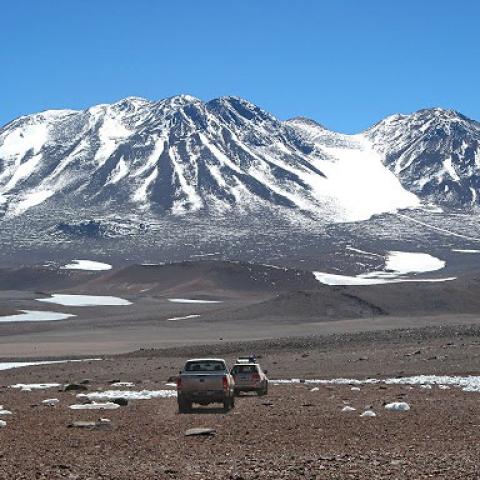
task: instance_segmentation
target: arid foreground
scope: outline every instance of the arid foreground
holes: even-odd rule
[[[206,348],[141,351],[130,355],[96,361],[20,368],[1,372],[0,403],[13,414],[0,417],[8,424],[0,430],[0,478],[4,480],[25,479],[68,479],[72,480],[123,479],[326,479],[419,478],[479,479],[480,429],[480,392],[464,392],[461,387],[425,387],[378,383],[367,385],[319,385],[303,382],[304,378],[369,378],[382,379],[415,374],[476,374],[480,352],[477,329],[469,327],[430,329],[286,340],[211,347],[210,351],[231,361],[239,353],[257,350],[272,379],[303,379],[295,384],[271,385],[268,397],[245,396],[238,398],[234,410],[227,414],[213,408],[202,408],[189,415],[178,415],[174,397],[132,401],[116,410],[70,410],[69,405],[82,402],[75,395],[111,389],[110,381],[132,381],[136,386],[112,388],[131,391],[172,389],[164,383],[177,372],[184,359],[194,354],[205,355]],[[86,380],[88,391],[60,391],[59,386],[44,390],[22,391],[9,387],[16,383],[52,382],[61,384]],[[89,429],[67,427],[74,421],[93,421],[101,418],[111,419],[110,429]],[[384,404],[394,401],[408,402],[412,410],[404,412],[387,411]],[[207,427],[216,430],[212,436],[185,436],[186,430],[194,427]],[[56,406],[44,406],[41,401],[53,398],[60,400]],[[367,408],[375,412],[375,417],[360,417]],[[355,411],[341,411],[348,404]]]

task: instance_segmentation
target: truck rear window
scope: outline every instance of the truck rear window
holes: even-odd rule
[[[185,371],[189,372],[222,371],[226,370],[225,364],[223,362],[213,361],[198,361],[193,362],[187,362],[185,367]]]
[[[254,373],[258,373],[258,370],[256,365],[235,365],[232,370],[232,374],[243,374]]]

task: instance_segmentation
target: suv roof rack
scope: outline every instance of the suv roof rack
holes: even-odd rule
[[[236,363],[256,363],[257,360],[255,355],[250,355],[248,356],[241,356],[237,358]]]

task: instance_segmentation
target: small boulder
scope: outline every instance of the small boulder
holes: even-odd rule
[[[359,416],[364,417],[376,417],[376,413],[374,411],[370,410],[366,410]]]
[[[185,436],[213,436],[216,434],[216,430],[211,428],[191,428],[193,429],[189,429],[185,432]]]
[[[65,385],[64,390],[65,392],[70,391],[84,391],[88,390],[88,389],[87,385],[83,384],[70,383]]]
[[[119,398],[113,398],[111,401],[116,404],[122,406],[127,406],[128,404],[128,399],[121,397],[117,397]]]
[[[109,430],[112,428],[111,421],[108,419],[102,418],[95,421],[76,421],[71,423],[66,426],[69,428],[79,428],[91,430]]]
[[[400,412],[408,411],[410,410],[410,406],[408,403],[404,402],[392,402],[387,404],[386,404],[384,408],[389,411],[402,411]]]

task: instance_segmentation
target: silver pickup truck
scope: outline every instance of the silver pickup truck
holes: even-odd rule
[[[190,411],[193,403],[197,403],[201,405],[207,405],[213,403],[222,403],[225,411],[227,411],[234,407],[235,398],[234,393],[234,381],[224,360],[222,359],[193,359],[187,361],[183,369],[177,378],[177,396],[179,413],[186,413]]]

